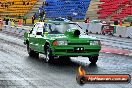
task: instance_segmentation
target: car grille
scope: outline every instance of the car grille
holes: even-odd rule
[[[90,45],[90,43],[68,43],[68,45]]]

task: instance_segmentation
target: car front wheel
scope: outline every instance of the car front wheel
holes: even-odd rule
[[[98,56],[91,56],[90,55],[89,60],[92,64],[96,64],[97,60],[98,60]]]
[[[52,50],[51,50],[49,45],[47,45],[46,50],[46,62],[49,63],[53,62],[54,58],[54,56],[52,54]]]
[[[30,57],[39,57],[39,53],[36,52],[32,50],[29,46],[29,44],[27,44],[27,51]]]

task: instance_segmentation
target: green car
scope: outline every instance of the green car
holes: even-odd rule
[[[24,44],[28,45],[27,46],[27,50],[29,55],[30,56],[34,57],[39,56],[39,53],[45,54],[46,58],[46,62],[53,62],[55,58],[63,57],[63,58],[67,59],[71,57],[76,57],[80,56],[84,57],[88,57],[90,62],[95,64],[97,62],[99,54],[100,49],[101,49],[100,41],[98,40],[94,37],[86,35],[83,30],[77,23],[71,22],[62,22],[52,21],[50,22],[37,22],[34,26],[29,32],[24,34]]]

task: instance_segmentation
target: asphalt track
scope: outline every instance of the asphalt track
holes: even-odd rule
[[[54,64],[49,64],[45,62],[45,56],[41,54],[38,58],[33,58],[29,57],[26,50],[26,46],[23,45],[23,41],[21,37],[19,38],[13,35],[6,33],[0,33],[0,88],[132,88],[132,82],[128,84],[86,84],[82,86],[78,85],[76,81],[76,73],[79,66],[81,65],[86,68],[87,73],[96,74],[110,74],[108,73],[117,74],[128,74],[132,75],[132,57],[130,56],[113,54],[111,53],[108,54],[104,53],[100,53],[99,59],[96,65],[92,65],[88,60],[88,58],[79,57],[75,58],[71,58],[71,62],[63,59],[55,60]],[[131,42],[128,38],[124,42],[120,37],[119,40],[115,40],[118,43],[114,43],[113,46],[118,44],[118,46],[120,46],[119,41],[122,41],[126,44],[123,45],[127,47],[126,43],[131,47]],[[103,40],[106,42],[105,40],[108,40],[106,36]],[[113,40],[109,40],[109,42],[112,42]],[[108,41],[107,44],[109,44]]]

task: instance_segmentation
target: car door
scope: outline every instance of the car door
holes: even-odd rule
[[[46,42],[46,41],[48,38],[47,37],[47,33],[45,33],[49,31],[45,30],[49,27],[48,26],[46,23],[42,24],[38,27],[37,32],[41,32],[41,35],[39,34],[36,35],[36,40],[37,38],[36,42],[37,41],[36,46],[37,48],[38,46],[37,51],[44,53],[44,46]]]
[[[36,23],[33,28],[32,31],[29,36],[29,40],[30,48],[34,50],[36,50],[36,34],[39,24],[40,23]]]
[[[44,38],[43,40],[44,33],[43,35],[44,31],[43,32],[44,28],[44,25],[42,24],[38,26],[36,36],[36,42],[35,40],[37,49],[38,52],[43,52],[44,48],[43,50],[44,46]]]

